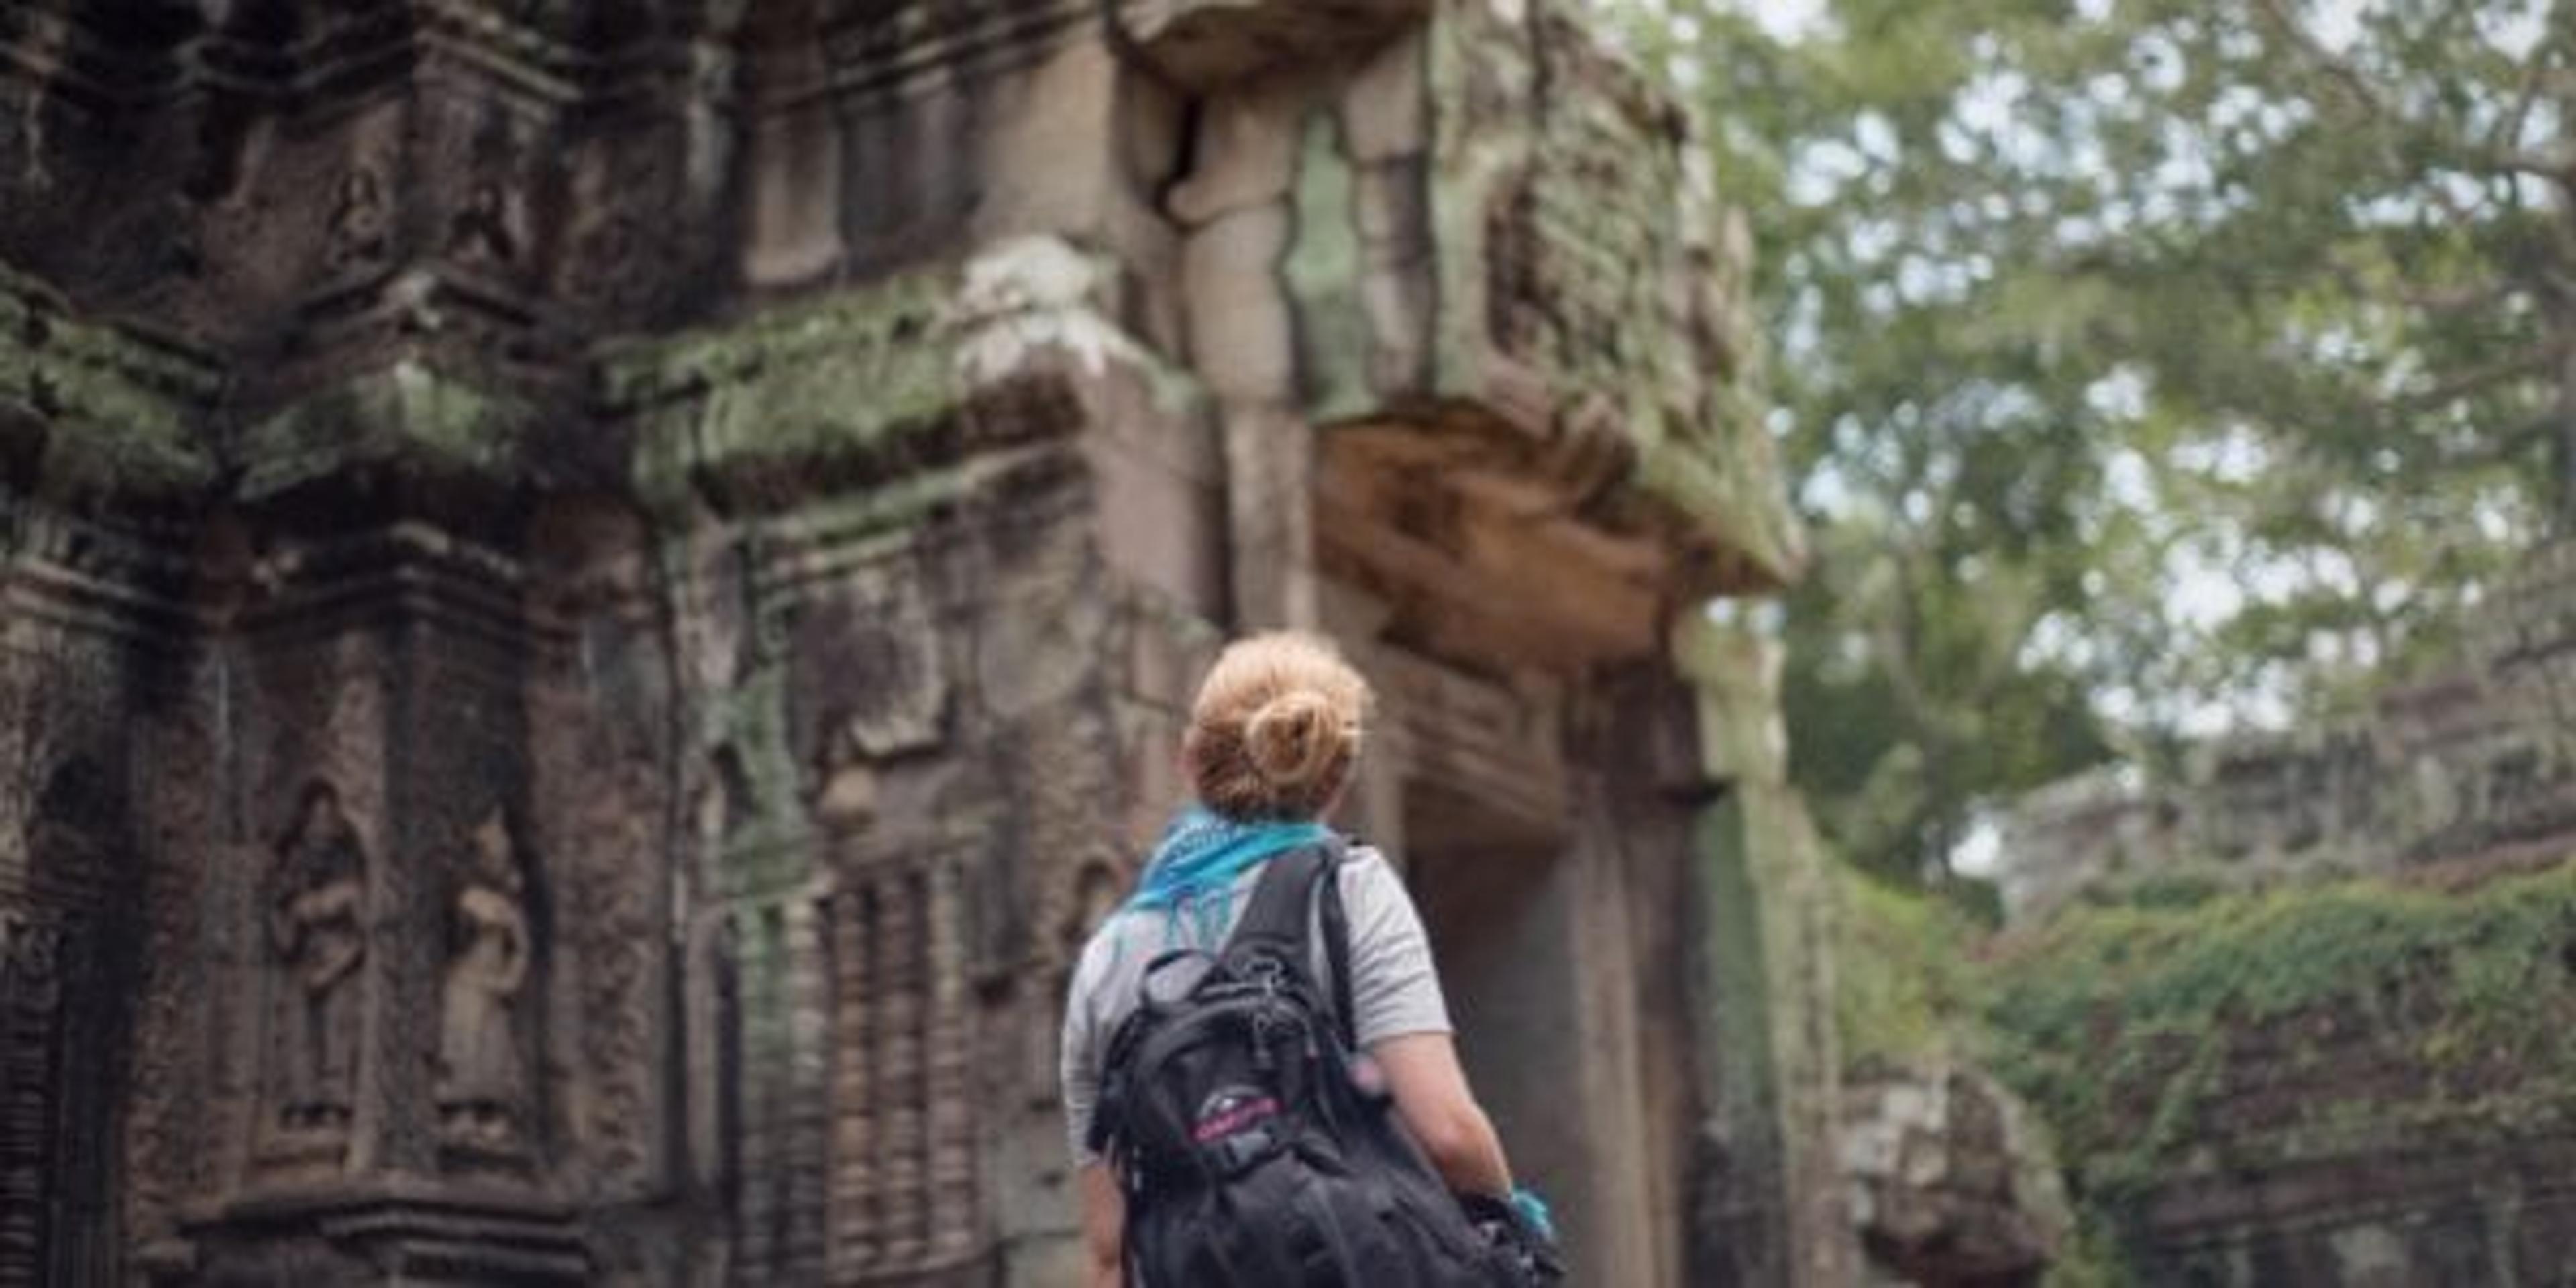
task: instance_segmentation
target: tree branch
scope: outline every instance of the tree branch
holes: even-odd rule
[[[2549,63],[2542,49],[2534,49],[2529,67],[2515,98],[2514,105],[2499,121],[2497,129],[2490,134],[2489,147],[2491,151],[2505,152],[2520,149],[2522,135],[2539,100],[2543,88],[2548,79]]]
[[[2378,90],[2360,70],[2328,49],[2304,28],[2281,0],[2258,0],[2261,11],[2302,56],[2339,83],[2371,114],[2387,118],[2391,113]]]
[[[2561,339],[2462,372],[2426,390],[2384,400],[2390,410],[2404,412],[2429,410],[2443,406],[2499,382],[2545,370],[2567,352],[2568,342]]]
[[[2447,317],[2490,309],[2520,289],[2520,284],[2507,281],[2488,281],[2465,287],[2400,292],[2408,306],[2436,317]]]

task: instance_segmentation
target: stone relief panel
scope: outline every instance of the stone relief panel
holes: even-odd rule
[[[592,498],[568,500],[543,509],[531,525],[529,609],[540,647],[527,684],[532,845],[549,863],[556,889],[555,973],[543,986],[557,1020],[540,1050],[566,1073],[555,1092],[564,1132],[563,1173],[606,1201],[641,1202],[673,1183],[667,1146],[672,1112],[663,1077],[676,1021],[666,1000],[672,969],[673,864],[680,843],[672,780],[675,676],[658,600],[660,583],[653,549],[640,517],[621,506]]]
[[[977,1118],[972,1077],[975,1019],[963,930],[962,865],[954,855],[893,858],[845,878],[825,910],[830,979],[831,1143],[827,1283],[865,1283],[890,1275],[921,1274],[972,1258],[984,1248],[984,1220],[977,1189]]]
[[[77,597],[57,593],[22,547],[10,573],[12,605],[0,627],[0,778],[8,804],[0,809],[0,1284],[98,1283],[116,1267],[115,1216],[119,1200],[114,1119],[123,1071],[133,969],[138,861],[124,732],[148,666],[97,630],[80,630]]]
[[[827,1256],[829,1142],[827,975],[819,893],[806,890],[776,898],[739,901],[724,914],[726,956],[719,1007],[721,1110],[729,1123],[726,1184],[732,1189],[730,1283],[818,1282]]]
[[[277,841],[264,892],[270,1039],[261,1153],[264,1161],[287,1166],[315,1164],[336,1168],[345,1159],[357,1091],[356,1076],[365,1025],[365,991],[357,971],[368,953],[370,934],[367,896],[370,864],[336,787],[318,778],[302,788],[289,830]]]
[[[0,914],[0,1286],[34,1288],[50,1280],[45,1256],[49,1233],[48,1210],[55,1195],[57,1161],[54,1148],[62,1109],[62,933],[58,927],[34,921],[15,911]]]
[[[442,992],[436,1096],[442,1139],[452,1155],[509,1159],[520,1157],[529,1144],[531,1092],[524,1038],[523,996],[535,992],[530,976],[534,948],[527,879],[507,825],[497,811],[474,830],[473,853],[450,909],[454,929]]]
[[[943,643],[915,554],[852,569],[798,605],[789,624],[791,685],[798,699],[798,746],[812,749],[807,759],[827,772],[817,777],[824,807],[838,810],[852,802],[832,799],[838,775],[862,761],[879,761],[933,750],[945,740],[951,690]]]

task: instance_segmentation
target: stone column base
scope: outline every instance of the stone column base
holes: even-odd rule
[[[178,1288],[369,1288],[381,1285],[473,1284],[532,1288],[581,1285],[590,1280],[590,1258],[578,1218],[571,1207],[536,1192],[418,1180],[386,1179],[250,1194],[188,1225],[185,1239],[152,1249],[151,1283]]]

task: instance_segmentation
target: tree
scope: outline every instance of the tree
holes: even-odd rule
[[[2539,536],[2576,524],[2576,0],[1954,0],[1824,0],[1806,30],[1783,37],[1713,0],[1625,1],[1634,44],[1703,105],[1722,188],[1757,220],[1781,414],[1822,559],[1790,602],[1788,699],[1797,773],[1845,851],[1886,871],[1940,871],[1981,807],[2116,752],[2158,761],[2183,737],[2267,705],[2275,714],[2325,705],[2443,646],[2445,627]]]

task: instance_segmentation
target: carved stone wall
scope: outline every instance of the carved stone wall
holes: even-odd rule
[[[1541,948],[1481,1009],[1541,998],[1584,1029],[1548,1066],[1579,1091],[1581,1132],[1513,1101],[1592,1282],[1695,1283],[1686,1216],[1719,1190],[1768,1257],[1734,1281],[1832,1283],[1838,1235],[1748,1155],[1713,1168],[1707,1135],[1753,1132],[1793,1161],[1827,1148],[1770,1077],[1736,1077],[1711,1035],[1789,1034],[1799,1017],[1682,988],[1711,897],[1694,820],[1736,771],[1688,751],[1700,713],[1668,635],[1708,594],[1775,586],[1798,558],[1747,391],[1740,240],[1690,166],[1684,126],[1557,5],[606,0],[43,0],[0,10],[0,994],[0,1284],[1058,1284],[1080,1258],[1055,1089],[1055,1039],[1072,960],[1181,794],[1172,756],[1195,681],[1228,631],[1255,624],[1330,626],[1380,675],[1390,706],[1360,820],[1400,854],[1514,846]],[[1421,874],[1468,955],[1506,942],[1457,875]],[[1540,1084],[1488,1053],[1499,1097]]]

